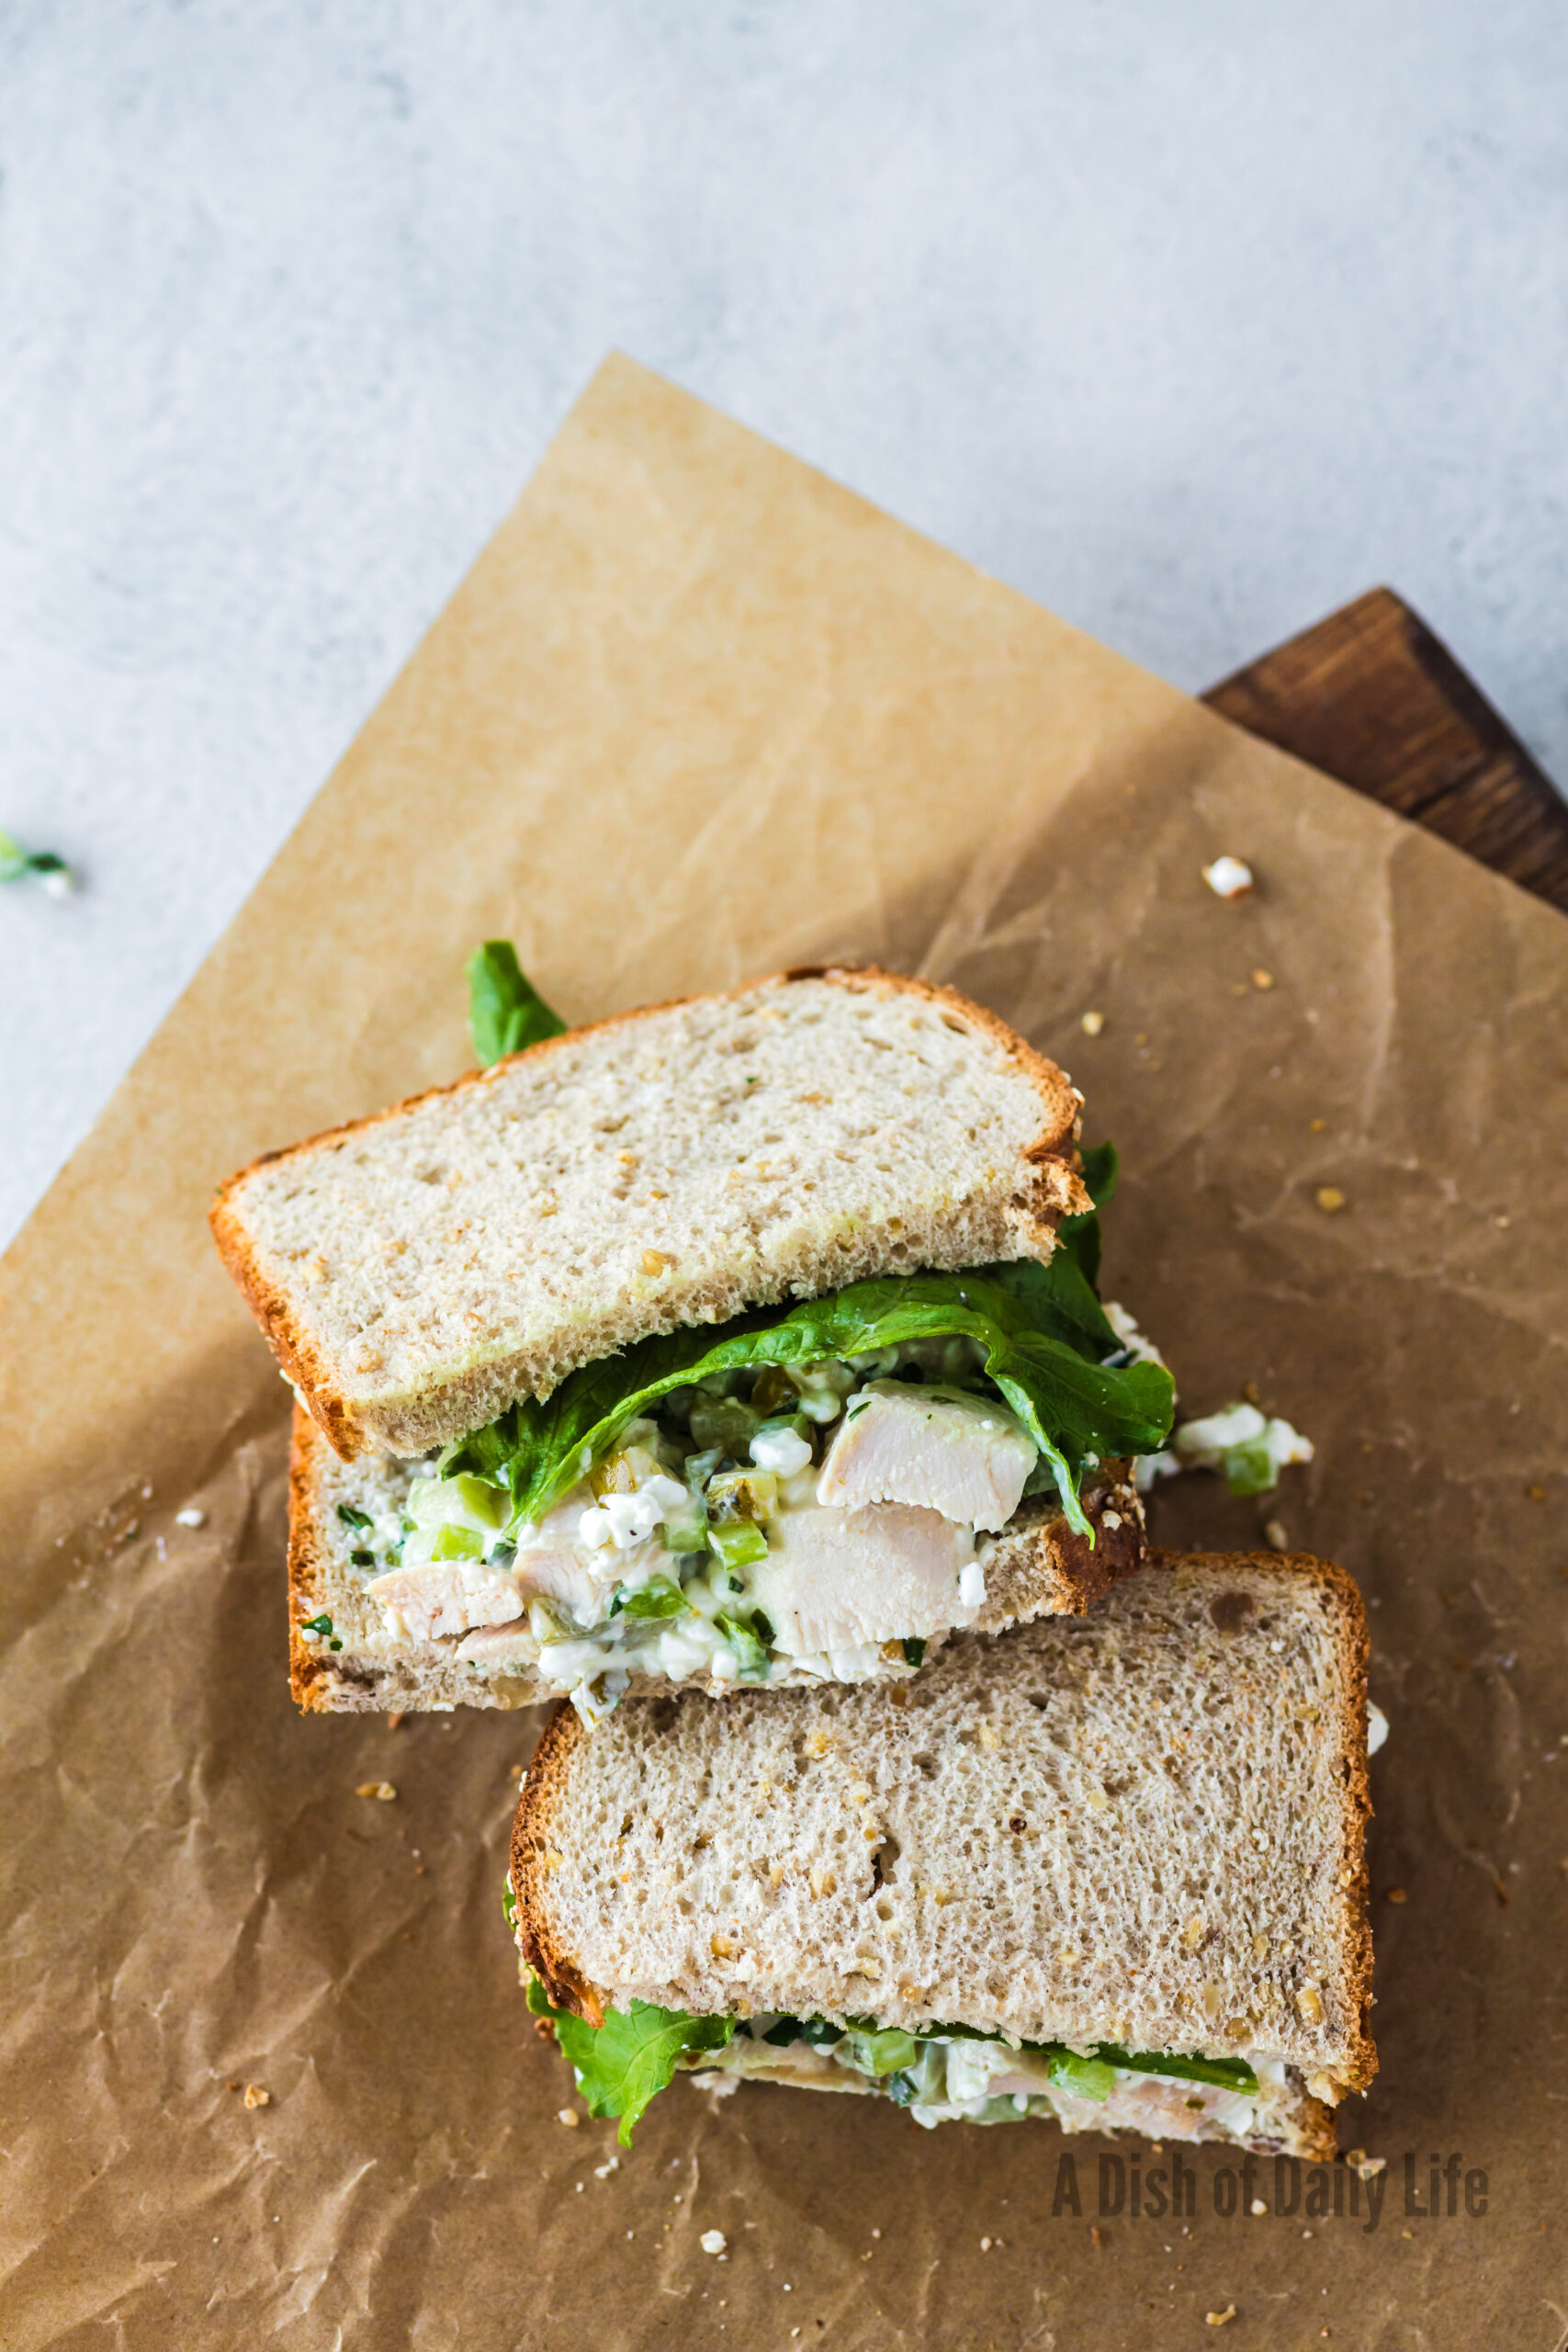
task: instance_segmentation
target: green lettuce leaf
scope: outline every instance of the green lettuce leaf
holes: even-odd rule
[[[564,1032],[568,1025],[544,1001],[521,970],[513,945],[507,940],[491,940],[477,950],[465,967],[470,992],[469,1029],[474,1049],[480,1065],[487,1068],[506,1056]]]
[[[681,2058],[687,2053],[723,2049],[732,2038],[735,2020],[727,2017],[699,2017],[633,1999],[626,2014],[608,2007],[599,2028],[553,2006],[538,1978],[531,1976],[526,1996],[531,2012],[552,2020],[558,2044],[573,2068],[579,2088],[594,2118],[619,2117],[618,2141],[629,2147],[635,2126],[651,2099],[670,2085]]]
[[[1211,2058],[1199,2055],[1129,2052],[1113,2045],[1100,2045],[1097,2055],[1108,2064],[1129,2071],[1145,2072],[1175,2079],[1201,2082],[1252,2095],[1258,2090],[1258,2077],[1250,2064],[1241,2058]]]
[[[528,1399],[446,1452],[440,1464],[443,1476],[471,1470],[508,1484],[518,1518],[536,1521],[608,1451],[625,1426],[670,1390],[730,1369],[853,1357],[909,1340],[968,1335],[985,1351],[985,1371],[1026,1427],[1053,1475],[1065,1515],[1080,1534],[1092,1534],[1077,1491],[1084,1459],[1155,1452],[1169,1431],[1174,1396],[1170,1376],[1156,1364],[1108,1368],[1098,1357],[1118,1344],[1075,1257],[1058,1250],[1048,1264],[869,1279],[788,1310],[754,1311],[715,1332],[703,1325],[653,1337],[573,1373],[545,1400]]]

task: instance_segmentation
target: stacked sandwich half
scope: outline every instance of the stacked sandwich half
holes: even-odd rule
[[[1364,1626],[1349,1580],[1312,1560],[1147,1558],[1133,1463],[1161,1449],[1171,1422],[1171,1382],[1124,1312],[1098,1299],[1099,1224],[1115,1164],[1079,1147],[1079,1098],[1061,1071],[967,999],[876,970],[803,972],[557,1035],[502,949],[478,974],[515,999],[499,1044],[538,1038],[465,1080],[256,1163],[221,1190],[216,1238],[297,1390],[289,1554],[293,1685],[308,1708],[410,1708],[562,1700],[523,1790],[507,1893],[538,2019],[558,2039],[593,2109],[631,2123],[679,2069],[884,2095],[925,2121],[1052,2114],[1067,2129],[1127,2128],[1312,2154],[1332,2147],[1332,2102],[1368,2080]]]

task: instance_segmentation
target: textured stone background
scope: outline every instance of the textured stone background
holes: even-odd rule
[[[606,347],[626,348],[1180,684],[1197,687],[1380,578],[1426,611],[1560,779],[1568,776],[1568,20],[1559,0],[808,0],[711,8],[684,0],[0,0],[0,822],[80,862],[88,888],[62,906],[19,888],[0,896],[0,1238],[15,1228],[190,974],[512,498]]]

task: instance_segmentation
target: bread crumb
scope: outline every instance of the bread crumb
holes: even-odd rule
[[[1098,1036],[1103,1030],[1105,1023],[1105,1017],[1102,1012],[1093,1010],[1085,1012],[1081,1018],[1080,1026],[1084,1035],[1091,1037]]]
[[[360,1798],[374,1799],[385,1802],[396,1801],[398,1792],[396,1787],[389,1781],[367,1781],[356,1786],[355,1792]]]
[[[1251,869],[1245,862],[1228,854],[1222,854],[1201,869],[1203,878],[1213,891],[1224,899],[1231,900],[1249,893],[1254,889],[1254,878]]]
[[[186,1506],[175,1513],[175,1523],[185,1528],[198,1529],[206,1524],[207,1517],[205,1510],[194,1506]]]
[[[1316,1189],[1315,1197],[1316,1205],[1325,1214],[1336,1214],[1346,1206],[1346,1196],[1341,1189],[1332,1185],[1324,1185]]]
[[[1235,2319],[1236,2315],[1236,2307],[1233,2302],[1221,2312],[1209,2311],[1206,2314],[1207,2324],[1213,2326],[1221,2326]]]
[[[727,2239],[724,2233],[716,2228],[702,2233],[699,2242],[702,2251],[712,2256],[719,2256],[724,2254],[727,2248]]]
[[[574,2109],[568,2107],[558,2111],[557,2121],[567,2128],[578,2128],[581,2120],[579,2114]]]
[[[1250,976],[1253,987],[1259,991],[1267,991],[1274,987],[1274,978],[1271,973],[1261,967],[1254,967]]]
[[[397,1730],[400,1725],[404,1718],[402,1711],[393,1711],[389,1713],[386,1719],[387,1728],[391,1731]]]
[[[246,2086],[243,2092],[243,2105],[250,2109],[264,2108],[271,2103],[271,2093],[261,2085],[253,2083]]]
[[[1402,1887],[1393,1887],[1387,1890],[1386,1900],[1392,1904],[1404,1905],[1408,1901],[1407,1891]]]
[[[1290,1547],[1290,1540],[1286,1529],[1279,1519],[1273,1518],[1266,1521],[1264,1531],[1266,1540],[1269,1547],[1277,1553],[1286,1553]]]
[[[1309,1124],[1309,1131],[1314,1133],[1321,1133],[1326,1130],[1328,1122],[1326,1118],[1319,1116],[1311,1120]]]

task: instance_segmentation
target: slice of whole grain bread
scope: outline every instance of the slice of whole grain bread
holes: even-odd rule
[[[891,1272],[1048,1255],[1060,1217],[1089,1204],[1071,1165],[1080,1099],[1064,1074],[994,1016],[952,990],[870,968],[784,974],[732,992],[637,1012],[549,1040],[457,1082],[258,1160],[222,1185],[210,1216],[219,1248],[299,1394],[344,1460],[370,1450],[413,1454],[467,1433],[525,1394],[545,1395],[570,1371],[647,1336]]]
[[[1367,1812],[1365,1621],[1357,1589],[1341,1569],[1308,1556],[1163,1555],[1081,1618],[1046,1617],[991,1639],[957,1635],[909,1685],[629,1702],[586,1737],[569,1707],[553,1716],[524,1785],[513,1838],[512,1872],[523,1952],[558,2002],[592,2019],[635,1998],[701,2014],[874,2015],[880,2025],[959,2024],[1019,2040],[1279,2058],[1304,2098],[1330,2102],[1371,2081],[1371,1948],[1363,1844]]]
[[[423,1711],[462,1705],[513,1709],[552,1697],[533,1673],[457,1659],[457,1639],[423,1641],[388,1634],[380,1608],[365,1586],[389,1564],[375,1555],[363,1566],[354,1560],[367,1540],[341,1513],[344,1510],[385,1525],[394,1524],[408,1486],[408,1466],[382,1454],[344,1464],[303,1409],[296,1406],[291,1451],[288,1575],[291,1688],[300,1708],[315,1711]],[[986,1555],[987,1599],[978,1622],[987,1633],[1050,1611],[1082,1612],[1114,1583],[1138,1567],[1145,1555],[1142,1508],[1125,1463],[1107,1463],[1086,1479],[1082,1499],[1097,1535],[1092,1548],[1043,1499],[1028,1501]],[[670,1683],[642,1679],[633,1690],[669,1690]],[[306,1632],[325,1618],[332,1631]]]

